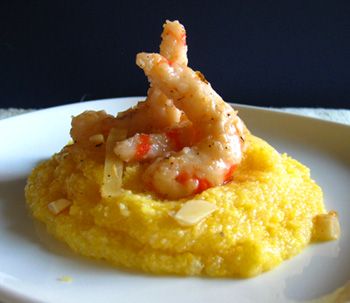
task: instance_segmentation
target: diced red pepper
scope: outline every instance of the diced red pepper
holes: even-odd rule
[[[176,177],[176,181],[183,185],[187,182],[190,178],[189,174],[187,172],[183,172],[181,173]]]
[[[183,185],[191,179],[199,181],[198,182],[197,188],[196,188],[193,193],[196,194],[200,193],[209,188],[213,186],[211,184],[207,179],[203,178],[199,178],[195,176],[191,176],[186,172],[182,172],[176,177],[176,181]]]
[[[136,160],[141,160],[149,151],[151,147],[150,140],[150,136],[146,134],[140,134],[139,138],[139,142],[136,148],[136,154],[135,156]]]
[[[203,178],[195,178],[198,180],[198,184],[197,188],[194,193],[195,194],[196,194],[200,193],[209,188],[212,187],[212,186],[208,180]]]
[[[235,164],[233,165],[231,165],[226,173],[224,177],[224,182],[227,182],[231,180],[232,178],[232,176],[237,167],[237,165]]]

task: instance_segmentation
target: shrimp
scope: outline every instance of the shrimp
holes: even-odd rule
[[[163,31],[161,36],[162,40],[160,47],[160,54],[164,57],[171,63],[175,62],[178,64],[187,66],[188,62],[187,51],[186,36],[186,32],[184,27],[177,21],[170,22],[172,21],[167,20],[163,27]]]
[[[160,90],[155,87],[150,87],[147,98],[144,102],[139,102],[137,106],[118,115],[117,119],[120,120],[120,126],[128,130],[128,136],[137,135],[134,141],[135,143],[139,137],[138,133],[151,133],[164,128],[173,128],[181,122],[183,122],[185,118],[182,112],[174,106],[172,100],[166,97]],[[177,21],[168,21],[163,25],[162,40],[160,47],[160,53],[170,64],[175,63],[183,65],[187,65],[188,60],[187,56],[186,33],[184,27]]]
[[[120,114],[117,117],[122,123],[121,127],[128,129],[128,139],[118,142],[115,148],[115,153],[124,161],[137,161],[151,159],[162,155],[166,155],[171,150],[179,150],[194,140],[194,134],[183,112],[175,107],[172,100],[165,95],[156,87],[151,87],[148,92],[148,96],[146,101],[138,103],[136,107]],[[163,25],[162,40],[160,47],[160,53],[169,64],[175,63],[181,65],[187,66],[188,60],[187,55],[186,32],[183,26],[177,21],[168,21]],[[165,129],[169,130],[164,134],[153,133]]]
[[[196,139],[195,129],[189,124],[184,122],[182,127],[173,128],[162,133],[154,133],[150,134],[144,133],[138,133],[128,139],[117,142],[113,152],[122,160],[126,162],[150,160],[162,156],[169,156],[172,151],[180,151],[183,147],[192,145]]]
[[[115,118],[104,111],[86,111],[72,118],[72,127],[70,133],[73,140],[75,144],[78,144],[84,147],[90,146],[92,144],[89,140],[90,137],[97,134],[101,134],[105,137],[107,137],[111,127],[115,124]]]
[[[179,198],[200,192],[210,187],[225,183],[230,179],[236,166],[240,163],[243,153],[245,133],[244,125],[231,106],[224,102],[200,73],[194,71],[188,67],[174,63],[170,64],[159,54],[139,53],[136,58],[137,65],[143,69],[151,84],[159,89],[169,98],[173,100],[175,106],[184,112],[194,127],[200,134],[200,140],[192,146],[184,147],[181,151],[173,153],[170,157],[159,157],[146,168],[143,177],[144,182],[155,191],[169,198]]]
[[[147,101],[139,102],[137,106],[125,112],[119,114],[116,118],[103,111],[96,112],[92,111],[85,111],[72,119],[72,124],[71,135],[74,141],[83,146],[92,145],[88,142],[90,137],[97,134],[102,134],[106,139],[111,128],[115,128],[127,130],[127,137],[132,136],[140,132],[148,133],[167,128],[172,128],[176,126],[185,124],[185,118],[182,112],[174,106],[172,102],[163,94],[158,90],[151,89]]]
[[[147,147],[145,134],[141,135],[139,133],[153,133],[166,128],[170,129],[186,125],[186,118],[182,111],[175,107],[172,100],[165,96],[160,90],[155,87],[151,87],[148,91],[148,95],[146,100],[140,102],[134,107],[124,112],[119,113],[116,118],[101,111],[96,113],[91,111],[87,111],[73,118],[71,134],[74,141],[82,145],[87,146],[91,145],[89,138],[96,134],[102,134],[107,138],[109,131],[112,127],[127,130],[127,137],[136,135],[133,139],[120,145],[120,150],[121,158],[126,161],[131,160],[130,155],[135,155],[135,158],[140,159],[140,150],[146,151]],[[187,56],[186,33],[184,27],[177,21],[172,22],[168,21],[163,25],[162,41],[160,47],[160,52],[168,62],[175,62],[186,66],[188,61]],[[154,157],[174,147],[174,143],[167,146],[168,142],[168,137],[158,135],[147,141],[159,144],[157,149],[158,153],[155,152],[155,144],[149,149],[150,153],[147,153],[141,158]]]
[[[172,101],[165,96],[160,90],[151,87],[148,92],[148,96],[146,100],[138,103],[135,107],[118,114],[116,123],[119,128],[127,129],[128,133],[128,136],[132,136],[138,133],[152,133],[167,127],[172,128],[179,124],[185,118],[182,112],[174,106]]]

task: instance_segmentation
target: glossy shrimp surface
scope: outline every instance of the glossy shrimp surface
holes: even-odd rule
[[[148,95],[145,101],[141,102],[135,107],[124,112],[118,115],[120,126],[128,130],[128,136],[134,136],[118,143],[115,148],[116,154],[124,161],[144,160],[163,155],[167,155],[169,151],[183,147],[187,144],[192,141],[192,137],[191,130],[187,131],[189,124],[183,112],[174,106],[172,99],[168,97],[160,90],[156,87],[151,87],[148,91]],[[187,65],[188,60],[187,56],[186,33],[184,27],[177,21],[166,21],[163,26],[162,39],[160,46],[160,53],[169,64],[174,64]],[[170,130],[166,133],[160,134],[156,132],[164,132],[165,129]]]
[[[162,42],[160,46],[160,54],[166,58],[170,63],[176,62],[177,64],[186,65],[188,64],[187,50],[186,37],[186,32],[184,27],[177,21],[171,22],[167,20],[163,27],[163,31],[161,36],[162,38]]]
[[[175,107],[172,101],[168,98],[158,89],[154,88],[149,88],[148,95],[146,100],[138,103],[135,107],[121,113],[117,117],[117,121],[118,127],[126,129],[128,133],[128,136],[133,136],[138,133],[149,133],[156,132],[163,129],[175,127],[184,119],[182,111]]]
[[[158,91],[172,102],[175,107],[185,114],[188,121],[183,127],[180,123],[151,134],[139,134],[122,142],[117,143],[115,151],[118,156],[125,161],[146,161],[147,165],[143,175],[143,180],[149,188],[164,197],[175,199],[198,193],[210,187],[220,185],[230,180],[235,169],[242,159],[244,144],[244,125],[230,105],[226,104],[205,79],[201,73],[194,71],[187,66],[187,61],[179,54],[187,52],[187,45],[181,43],[184,31],[177,34],[165,34],[167,29],[165,25],[163,35],[163,53],[168,55],[141,53],[137,55],[136,64],[143,69],[149,80],[152,88]],[[171,48],[176,55],[171,56]],[[176,58],[176,60],[169,60],[169,58]]]

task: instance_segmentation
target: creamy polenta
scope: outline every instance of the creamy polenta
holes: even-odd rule
[[[310,177],[309,169],[286,155],[281,155],[265,142],[257,137],[248,136],[249,143],[243,161],[234,174],[234,181],[222,186],[208,189],[195,197],[214,204],[218,207],[209,217],[193,226],[183,227],[173,218],[173,213],[183,206],[184,200],[166,201],[160,200],[150,192],[143,192],[139,178],[139,172],[143,167],[137,164],[126,167],[123,179],[123,189],[118,198],[102,199],[99,191],[103,180],[103,154],[102,147],[93,146],[88,150],[70,145],[47,161],[36,167],[28,180],[26,195],[29,207],[35,217],[46,224],[49,232],[65,242],[74,250],[83,255],[99,259],[104,259],[117,265],[154,273],[172,273],[184,275],[198,275],[248,277],[256,275],[268,270],[300,252],[310,241],[312,233],[312,218],[316,215],[325,212],[321,190]],[[48,203],[63,197],[72,202],[72,206],[55,216],[48,208]]]

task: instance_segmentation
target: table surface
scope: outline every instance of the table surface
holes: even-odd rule
[[[346,109],[336,109],[314,108],[296,108],[292,107],[290,108],[270,108],[272,109],[307,116],[336,122],[350,125],[350,110]],[[0,107],[0,119],[8,118],[13,116],[30,112],[37,109],[29,109],[13,108],[1,109]]]

